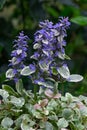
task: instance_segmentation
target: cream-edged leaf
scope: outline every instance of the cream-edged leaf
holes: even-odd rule
[[[13,124],[13,120],[11,118],[7,117],[6,117],[1,121],[1,125],[5,128],[8,128],[12,126]]]
[[[14,77],[13,69],[8,69],[6,73],[6,78],[10,78],[10,79]]]
[[[69,76],[68,81],[71,82],[78,82],[84,79],[83,78],[81,75],[75,74],[73,74]]]
[[[67,66],[63,66],[58,68],[58,72],[62,77],[66,79],[69,78],[70,74],[70,72]]]
[[[31,67],[27,66],[23,68],[21,72],[21,75],[28,76],[34,73],[36,71],[29,68]]]

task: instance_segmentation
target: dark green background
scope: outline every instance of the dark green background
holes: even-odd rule
[[[75,73],[80,74],[84,76],[84,80],[82,82],[78,83],[69,83],[59,84],[59,88],[62,93],[64,93],[68,91],[75,95],[77,95],[82,94],[87,95],[87,20],[87,0],[6,0],[0,0],[0,86],[4,83],[5,77],[5,73],[8,68],[8,61],[10,58],[10,54],[12,50],[12,42],[16,37],[21,30],[24,30],[25,34],[27,34],[30,38],[28,54],[28,58],[27,59],[26,64],[29,64],[31,62],[29,58],[32,54],[33,52],[32,47],[32,43],[34,38],[33,34],[38,28],[38,23],[43,20],[48,19],[54,22],[55,24],[58,20],[58,16],[68,16],[70,20],[72,19],[71,25],[69,30],[67,31],[68,35],[66,39],[67,40],[66,53],[70,56],[72,60],[68,62],[68,63],[71,73]],[[24,84],[30,86],[31,86],[30,81],[26,81],[26,78],[24,78]],[[81,17],[77,17],[80,16],[85,16],[85,19]],[[78,19],[73,19],[73,18],[77,18]]]

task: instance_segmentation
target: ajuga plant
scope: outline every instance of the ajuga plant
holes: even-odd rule
[[[70,59],[65,53],[65,49],[66,43],[65,38],[67,34],[66,30],[70,27],[70,23],[67,18],[60,17],[58,23],[54,24],[48,20],[43,21],[45,22],[40,22],[39,25],[40,29],[39,30],[35,32],[34,37],[33,47],[35,51],[34,50],[34,54],[30,57],[32,59],[32,63],[27,66],[25,65],[24,61],[26,60],[28,45],[28,40],[29,40],[28,36],[24,35],[24,32],[22,31],[14,42],[14,49],[11,54],[11,59],[9,64],[9,68],[6,73],[6,78],[9,80],[14,80],[15,85],[15,89],[12,87],[6,84],[2,84],[2,89],[0,89],[0,94],[2,98],[1,102],[0,103],[0,130],[87,130],[87,97],[83,96],[76,97],[70,94],[71,93],[66,93],[65,95],[61,95],[61,94],[58,90],[58,85],[60,85],[60,83],[67,82],[77,82],[82,80],[84,78],[80,75],[74,74],[70,74],[70,73],[66,60],[70,60]],[[30,90],[26,90],[22,82],[22,76],[26,76],[26,78],[30,78],[32,82],[32,87],[34,88],[34,92]]]

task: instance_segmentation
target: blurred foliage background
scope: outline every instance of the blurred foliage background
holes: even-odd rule
[[[31,62],[29,58],[33,53],[32,46],[32,44],[34,36],[33,37],[34,32],[38,29],[38,23],[43,20],[48,19],[54,22],[55,24],[58,20],[58,17],[61,16],[69,17],[71,24],[70,28],[68,31],[67,41],[66,52],[71,58],[72,60],[67,62],[68,63],[71,73],[75,73],[80,74],[84,76],[84,80],[82,82],[78,83],[67,83],[61,84],[59,85],[59,89],[63,94],[68,91],[75,95],[84,94],[82,95],[87,95],[87,0],[0,0],[0,88],[3,83],[4,83],[5,77],[5,73],[8,68],[8,61],[10,58],[10,54],[12,50],[12,42],[16,37],[21,30],[24,30],[25,34],[27,34],[30,38],[28,56],[27,60],[27,64]],[[31,86],[30,81],[26,81],[26,79],[24,79],[24,83],[27,85]]]

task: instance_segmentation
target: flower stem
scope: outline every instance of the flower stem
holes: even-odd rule
[[[58,82],[55,82],[54,89],[54,93],[57,94],[58,92]]]
[[[37,100],[37,85],[34,85],[34,99]]]

